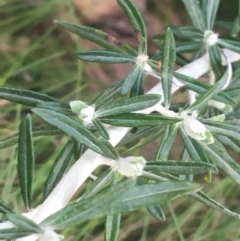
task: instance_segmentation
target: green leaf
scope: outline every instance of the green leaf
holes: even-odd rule
[[[108,215],[106,219],[105,226],[105,234],[104,241],[117,241],[118,239],[118,235],[120,227],[121,217],[121,213],[113,215]]]
[[[200,49],[203,45],[203,43],[193,42],[180,42],[176,44],[176,51],[177,53],[186,52],[192,52],[192,51]]]
[[[172,160],[165,161],[159,160],[161,161],[157,161],[147,162],[147,163],[144,169],[145,170],[152,173],[157,174],[163,172],[169,173],[172,174],[180,174],[184,175],[191,174],[197,174],[205,172],[208,170],[210,170],[216,173],[218,172],[216,167],[213,165],[209,163],[200,162],[188,161],[189,162],[183,161],[170,161]]]
[[[130,92],[130,97],[138,96],[140,95],[144,95],[144,79],[145,75],[144,74],[140,75],[140,76],[133,85]]]
[[[210,131],[214,134],[224,135],[225,136],[236,139],[236,140],[240,140],[240,128],[238,125],[224,122],[214,121],[203,119],[200,120],[205,124],[205,125],[209,131]]]
[[[182,0],[182,1],[184,4],[188,14],[194,26],[195,27],[200,30],[204,31],[205,29],[204,19],[200,9],[196,0]]]
[[[110,186],[112,183],[114,176],[115,173],[110,169],[108,169],[108,170],[101,174],[101,176],[96,179],[92,184],[85,192],[81,197],[80,200],[84,199],[85,198],[90,197],[95,195],[99,192],[105,188]]]
[[[213,86],[203,81],[200,81],[191,77],[175,72],[174,75],[175,77],[185,83],[187,88],[192,90],[200,94],[206,93],[206,91],[210,89]],[[233,104],[235,103],[233,99],[228,96],[225,92],[221,91],[220,92],[216,94],[211,98],[217,101],[222,102],[228,104]]]
[[[32,129],[32,133],[33,137],[43,136],[47,136],[56,135],[62,134],[62,131],[59,130],[49,125],[50,126],[46,126],[36,127]],[[15,133],[17,134],[14,134],[5,138],[0,139],[0,149],[1,149],[12,146],[18,143],[19,133]]]
[[[231,36],[236,37],[237,37],[238,34],[240,30],[240,13],[238,13],[238,15],[235,19],[232,26],[231,31]]]
[[[168,28],[165,35],[163,46],[163,50],[162,67],[162,82],[164,99],[165,107],[168,109],[170,105],[171,101],[171,94],[172,84],[173,74],[175,63],[176,58],[175,51],[175,42],[174,37],[170,28]]]
[[[227,147],[231,148],[234,151],[238,153],[239,151],[240,153],[240,143],[236,143],[231,139],[225,136],[220,135],[216,135],[216,138],[223,144]]]
[[[130,135],[125,136],[118,144],[119,146],[124,145],[141,140],[142,138],[151,136],[153,134],[160,131],[163,128],[159,127],[145,127],[147,128],[143,128]]]
[[[36,108],[35,107],[32,111],[39,116],[44,120],[50,124],[61,130],[70,136],[87,146],[94,151],[102,155],[106,156],[102,150],[99,146],[99,140],[85,127],[78,122],[67,116],[55,111],[51,110]]]
[[[75,160],[78,160],[82,155],[85,151],[86,149],[85,145],[80,142],[76,140],[74,140],[74,154]]]
[[[226,48],[233,51],[233,52],[240,53],[240,42],[238,41],[228,40],[222,39],[218,39],[218,40],[217,44],[224,48]]]
[[[228,81],[229,75],[229,70],[226,70],[224,74],[221,79],[206,92],[198,98],[196,102],[195,102],[190,106],[185,110],[188,112],[188,113],[199,109],[203,106],[207,104],[209,100],[223,88]]]
[[[127,16],[129,21],[136,32],[140,32],[143,38],[146,40],[147,40],[147,33],[145,24],[142,18],[141,14],[138,9],[135,5],[132,0],[118,0],[118,3],[122,8]],[[147,41],[146,41],[145,46],[145,53],[147,50]]]
[[[107,140],[109,140],[109,138],[110,138],[108,133],[107,131],[101,122],[98,118],[94,118],[92,122],[94,126],[101,136]]]
[[[52,110],[60,112],[66,115],[74,115],[74,114],[71,109],[69,105],[70,104],[68,104],[61,102],[44,102],[40,103],[35,107],[39,108],[48,109],[52,109]]]
[[[106,33],[102,31],[97,29],[84,26],[80,26],[75,24],[71,24],[63,21],[53,21],[69,31],[81,37],[99,45],[100,46],[108,50],[116,52],[122,52],[122,50],[117,46],[113,45],[110,41],[115,42],[115,44],[119,44],[119,41],[114,38],[113,38]]]
[[[170,125],[166,127],[162,137],[161,142],[155,157],[155,161],[156,160],[162,159],[160,160],[166,160],[169,154],[171,148],[175,139],[176,135],[178,131],[178,125]]]
[[[0,87],[0,97],[1,99],[5,99],[9,101],[24,105],[36,107],[38,103],[49,101],[57,102],[57,100],[47,95],[32,91],[26,90],[16,89],[14,88]]]
[[[118,152],[115,149],[111,144],[109,141],[102,137],[99,137],[99,139],[100,143],[99,143],[101,148],[104,152],[107,157],[114,160],[118,160],[119,158]]]
[[[46,181],[44,186],[44,190],[43,199],[45,200],[47,197],[58,183],[66,172],[72,163],[73,157],[74,140],[72,139],[70,139],[65,146],[64,146],[54,162],[49,173]]]
[[[90,197],[86,198],[81,201],[71,204],[59,211],[53,214],[44,220],[41,224],[41,227],[50,226],[56,229],[59,229],[67,227],[78,224],[97,216],[102,215],[110,214],[111,207],[115,205],[122,200],[124,194],[130,190],[133,186],[135,181],[130,179],[129,180],[122,182],[111,187],[94,196],[94,198]]]
[[[96,110],[97,110],[102,106],[112,102],[114,100],[118,97],[121,96],[121,91],[122,85],[124,81],[124,79],[115,83],[108,88],[104,91],[95,99],[93,103],[96,105]]]
[[[200,144],[196,140],[189,137],[185,132],[183,128],[180,128],[181,133],[185,146],[190,157],[193,161],[197,161],[209,163],[210,162],[207,155],[206,154],[204,150]]]
[[[1,229],[0,235],[0,239],[3,240],[10,240],[14,239],[28,236],[32,234],[31,232],[23,231],[20,229],[13,228],[11,229]]]
[[[100,108],[96,113],[97,117],[102,117],[120,114],[136,111],[142,110],[150,107],[156,104],[160,101],[161,97],[160,95],[152,94],[145,94],[147,95],[136,96],[129,98],[124,99],[114,103],[106,105]]]
[[[191,184],[182,182],[163,182],[159,183],[151,184],[146,184],[134,187],[127,192],[119,203],[120,204],[115,206],[111,205],[109,208],[109,212],[112,213],[130,211],[145,207],[157,205],[162,203],[166,203],[166,202],[199,190],[199,186],[195,184]]]
[[[148,184],[132,187],[132,179],[124,182],[117,184],[110,188],[94,196],[94,198],[90,197],[80,202],[71,204],[44,220],[41,225],[43,226],[51,226],[54,228],[58,229],[78,224],[97,216],[109,214],[117,214],[117,213],[135,210],[141,208],[164,203],[175,198],[195,192],[199,190],[199,186],[195,184],[191,184],[182,182],[165,182],[153,184]]]
[[[214,25],[215,20],[217,11],[218,9],[219,4],[219,0],[209,1],[209,0],[207,1],[206,10],[206,19],[205,17],[206,22],[206,26],[207,30],[212,30],[212,29]]]
[[[222,58],[221,55],[219,47],[216,45],[212,45],[208,47],[209,56],[211,67],[214,73],[216,80],[220,79],[223,74]]]
[[[221,205],[221,204],[207,196],[204,192],[201,191],[196,193],[191,194],[192,197],[201,202],[209,207],[213,208],[215,210],[223,213],[235,218],[240,219],[240,214],[233,212],[225,207]]]
[[[210,160],[217,166],[221,169],[231,178],[237,183],[240,184],[240,168],[239,164],[234,161],[231,156],[227,153],[226,149],[222,146],[223,145],[216,140],[215,141],[213,144],[207,145],[202,145],[202,146],[207,153],[209,157]]]
[[[159,205],[155,205],[157,206],[151,206],[146,209],[156,218],[161,221],[165,221],[166,219],[163,211],[161,206]]]
[[[34,156],[34,149],[32,137],[32,127],[31,116],[29,113],[23,120],[20,125],[19,130],[18,152],[18,162],[17,166],[20,185],[21,192],[24,203],[26,207],[30,209],[31,208],[32,196],[32,185],[34,174],[35,157]]]
[[[123,114],[105,117],[100,118],[101,122],[115,126],[130,127],[135,127],[152,126],[156,126],[172,124],[176,123],[181,121],[183,119],[177,118],[168,117],[152,114],[147,114],[149,115],[144,114],[130,113],[126,113],[128,114]]]
[[[138,80],[143,78],[143,70],[141,66],[135,65],[134,66],[131,70],[128,75],[124,80],[121,91],[121,94],[124,95],[128,93],[131,89],[136,81],[138,81]]]
[[[91,51],[86,51],[76,52],[76,55],[82,60],[91,62],[110,63],[133,63],[135,62],[135,58],[125,53],[109,51],[105,50],[89,50]]]
[[[9,207],[8,206],[1,198],[0,200],[0,213],[1,213],[5,214],[9,212],[13,212],[11,208]]]
[[[11,213],[7,213],[7,216],[10,221],[18,228],[24,231],[34,233],[38,233],[42,232],[42,229],[36,223],[25,217],[19,214]]]
[[[182,37],[185,39],[198,40],[198,41],[203,39],[204,35],[203,31],[200,31],[199,29],[192,27],[186,27],[170,26],[170,27],[173,31],[174,35],[176,34],[177,36]],[[197,42],[193,42],[191,43],[195,43]]]

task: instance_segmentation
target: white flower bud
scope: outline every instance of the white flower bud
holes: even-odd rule
[[[204,33],[204,37],[205,43],[209,46],[211,46],[217,43],[218,39],[218,34],[216,34],[210,30],[206,30]]]
[[[84,108],[81,110],[79,115],[78,115],[80,119],[81,117],[82,121],[83,119],[84,125],[92,125],[92,121],[95,117],[95,107],[91,105],[92,106],[88,106]]]
[[[119,172],[122,175],[129,177],[134,177],[142,175],[142,172],[146,163],[145,159],[142,157],[129,156],[129,157],[119,159],[115,164],[113,168],[114,170]]]
[[[74,101],[71,101],[69,104],[71,109],[74,113],[79,114],[82,109],[88,106],[85,102],[78,100]]]
[[[183,118],[182,124],[184,129],[187,134],[188,135],[193,138],[206,144],[210,144],[210,143],[214,142],[214,140],[210,132],[206,129],[205,125],[193,117],[188,115],[185,115]]]
[[[83,120],[84,125],[92,125],[92,121],[95,117],[95,106],[93,105],[88,106],[85,102],[79,101],[71,101],[70,104],[71,109],[74,113],[78,114],[78,117]]]
[[[208,104],[216,108],[225,112],[229,112],[233,110],[232,109],[231,105],[220,102],[213,100],[211,100],[207,103],[210,103]]]

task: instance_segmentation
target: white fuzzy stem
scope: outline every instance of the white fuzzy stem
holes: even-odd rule
[[[50,215],[62,209],[69,201],[77,190],[97,167],[103,164],[108,164],[108,160],[104,157],[96,153],[89,149],[81,156],[77,162],[73,165],[39,208],[35,215],[33,216],[33,220],[38,223],[40,222]],[[207,54],[202,57],[179,69],[177,72],[194,78],[198,78],[209,70],[209,59]],[[108,130],[111,144],[114,146],[126,135],[130,128],[113,127],[109,127]],[[240,55],[233,52],[229,50],[224,49],[223,52],[228,57],[231,62],[240,60]],[[163,95],[162,86],[160,82],[148,92]],[[176,79],[174,79],[172,87],[172,93],[176,92],[183,84]],[[152,107],[141,112],[142,113],[149,113],[155,108]],[[26,239],[21,239],[22,241],[35,240],[24,238]],[[223,58],[223,64],[226,64],[225,60]],[[163,103],[163,97],[160,102]]]

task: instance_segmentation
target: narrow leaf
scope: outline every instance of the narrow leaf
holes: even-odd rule
[[[147,127],[145,128],[139,129],[139,130],[130,135],[125,136],[118,144],[119,146],[121,145],[125,145],[133,142],[138,141],[145,137],[147,137],[159,131],[160,129],[161,131],[161,127]]]
[[[187,161],[189,162],[183,161],[173,161],[170,160],[166,161],[157,161],[147,162],[146,166],[145,166],[144,170],[149,171],[155,174],[159,173],[164,172],[172,174],[180,174],[184,175],[191,174],[197,174],[205,172],[208,170],[212,170],[215,174],[216,173],[218,172],[216,167],[212,164],[208,163],[200,162]]]
[[[155,160],[166,160],[169,154],[171,148],[175,139],[178,130],[178,126],[176,125],[170,125],[166,127],[162,137],[161,142],[155,157]]]
[[[5,214],[9,212],[13,212],[11,208],[9,207],[8,206],[1,198],[0,200],[0,213],[1,213]]]
[[[221,205],[221,204],[207,196],[204,192],[201,191],[196,193],[191,194],[192,197],[201,202],[207,206],[212,208],[217,211],[221,212],[235,218],[240,219],[240,214],[233,212],[225,207]]]
[[[72,139],[71,138],[63,148],[57,157],[53,164],[49,173],[46,181],[44,186],[44,190],[43,199],[45,200],[50,193],[62,178],[63,176],[70,166],[72,162],[73,156],[74,140]]]
[[[224,48],[226,48],[233,51],[237,53],[240,53],[240,43],[239,41],[227,40],[223,39],[219,39],[217,43],[219,43],[217,44]]]
[[[217,11],[218,9],[219,4],[219,0],[210,1],[212,0],[208,1],[207,0],[206,13],[206,27],[208,30],[212,30],[212,29],[214,25],[215,20]]]
[[[97,110],[102,106],[112,102],[114,100],[118,97],[121,96],[121,91],[122,85],[124,81],[124,80],[125,79],[121,80],[116,83],[115,83],[108,88],[104,91],[95,99],[93,103],[96,105],[96,110]]]
[[[194,26],[198,29],[203,31],[205,30],[205,26],[203,16],[198,4],[196,0],[182,0],[182,1],[184,4],[188,14]]]
[[[130,97],[138,96],[140,95],[144,95],[144,77],[145,77],[143,73],[141,76],[140,74],[140,76],[133,85],[130,92]]]
[[[79,36],[92,42],[97,44],[102,47],[108,50],[116,52],[122,52],[122,51],[119,47],[114,45],[115,44],[119,45],[119,41],[116,39],[110,36],[106,33],[102,31],[97,29],[84,26],[80,26],[75,24],[71,24],[63,21],[54,21],[61,26],[71,32],[78,35]],[[114,44],[110,43],[113,42]]]
[[[124,95],[128,93],[131,89],[135,82],[142,78],[143,76],[143,71],[142,67],[140,67],[137,65],[135,65],[131,70],[128,75],[124,80],[121,91],[121,94]]]
[[[124,99],[114,103],[106,105],[99,109],[96,113],[97,117],[102,117],[120,114],[136,111],[142,110],[150,107],[156,104],[160,101],[161,97],[160,95],[152,94],[145,94],[147,95],[137,96],[133,97]]]
[[[97,216],[102,215],[110,214],[111,207],[116,205],[117,203],[121,201],[125,193],[132,189],[134,181],[130,179],[115,185],[100,193],[94,196],[94,198],[90,197],[82,200],[82,201],[71,204],[59,211],[50,216],[43,221],[41,225],[42,227],[49,226],[58,229],[78,224]]]
[[[140,32],[143,38],[147,40],[147,33],[145,24],[142,18],[141,14],[138,9],[135,5],[132,0],[118,0],[119,5],[121,6],[127,16],[129,20],[129,21],[136,32]],[[147,42],[146,41],[145,50],[146,51],[147,46]]]
[[[14,88],[0,87],[0,97],[1,99],[5,99],[15,103],[21,104],[34,107],[38,104],[42,102],[50,101],[57,102],[57,100],[47,95],[32,91],[26,90],[16,89]]]
[[[70,104],[68,104],[61,102],[41,102],[43,103],[39,103],[36,107],[38,108],[51,109],[62,113],[66,115],[74,115],[74,114],[71,109],[69,105]]]
[[[0,235],[0,239],[3,240],[10,240],[14,239],[28,236],[32,234],[31,232],[23,231],[20,229],[12,228],[14,229],[1,229]]]
[[[163,211],[161,206],[159,205],[155,205],[157,206],[151,206],[147,208],[148,210],[153,216],[161,221],[165,221],[166,219]]]
[[[223,74],[222,59],[219,47],[217,45],[213,45],[208,47],[209,56],[211,67],[214,73],[216,80],[220,79]]]
[[[110,186],[112,183],[114,176],[114,172],[110,169],[101,174],[101,176],[96,179],[92,184],[81,197],[80,200],[82,200],[82,199],[96,195],[96,194],[105,188]]]
[[[200,81],[191,77],[175,72],[174,75],[175,77],[185,83],[187,88],[196,92],[199,94],[203,94],[213,86],[203,81]],[[235,103],[233,99],[228,96],[225,92],[221,91],[219,93],[215,94],[212,98],[212,99],[228,104],[233,104]]]
[[[105,155],[99,146],[99,140],[85,127],[78,122],[67,116],[55,111],[51,110],[36,108],[32,110],[34,113],[38,115],[47,122],[52,125],[66,133],[68,135],[74,138],[80,142],[87,146],[94,151],[102,155]]]
[[[133,63],[135,62],[135,58],[125,53],[121,53],[117,52],[102,50],[89,50],[91,51],[86,51],[76,52],[76,56],[77,55],[79,59],[86,61],[92,62],[109,63]]]
[[[109,138],[110,138],[108,133],[104,126],[98,118],[96,118],[92,121],[94,126],[101,136],[107,140],[109,140]]]
[[[152,126],[156,126],[172,124],[182,121],[181,120],[180,118],[176,118],[168,117],[152,114],[144,115],[146,114],[127,113],[129,114],[123,114],[105,117],[99,118],[101,122],[115,126],[130,127],[135,127]]]
[[[10,221],[18,228],[24,231],[34,233],[39,233],[43,230],[38,225],[29,219],[19,214],[11,213],[7,213],[7,216]]]
[[[62,131],[59,130],[49,125],[49,126],[34,127],[32,130],[32,133],[33,137],[44,136],[49,136],[62,134]],[[0,139],[0,149],[1,149],[12,146],[18,143],[19,133],[15,133],[17,134],[14,134],[5,138]]]
[[[120,228],[121,214],[116,214],[114,215],[108,215],[106,219],[105,226],[105,237],[104,241],[117,241],[118,237],[119,230]]]
[[[168,109],[170,105],[171,101],[171,94],[172,84],[173,74],[175,63],[176,58],[175,51],[175,42],[174,37],[170,28],[168,28],[165,35],[163,46],[163,51],[162,70],[162,82],[164,98],[165,107]]]
[[[32,196],[32,185],[34,173],[34,167],[35,163],[34,150],[32,136],[32,129],[31,116],[29,113],[23,120],[20,125],[19,130],[18,152],[18,162],[17,166],[20,185],[21,192],[25,206],[30,209],[31,208]]]
[[[204,94],[199,97],[196,102],[194,102],[191,106],[186,109],[187,112],[192,112],[192,111],[200,109],[202,106],[206,105],[211,98],[223,88],[228,81],[229,77],[230,77],[229,74],[230,70],[227,70],[219,81],[214,85]]]
[[[204,149],[208,154],[210,160],[217,166],[221,169],[231,178],[237,183],[240,184],[240,168],[239,164],[235,162],[232,158],[226,151],[222,144],[215,140],[216,141],[212,144],[208,145],[202,145]]]
[[[99,145],[104,152],[107,157],[114,160],[118,160],[119,158],[118,152],[116,150],[111,144],[110,142],[102,137],[99,137],[99,141],[100,141]]]

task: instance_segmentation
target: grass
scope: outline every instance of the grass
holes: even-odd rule
[[[74,51],[81,48],[81,42],[72,38],[68,33],[53,24],[53,19],[72,19],[72,23],[78,21],[71,1],[60,1],[54,0],[44,1],[34,1],[0,0],[0,13],[2,17],[0,24],[1,35],[0,42],[0,62],[0,86],[6,86],[40,91],[67,102],[77,98],[87,99],[90,82],[97,84],[84,73],[84,65],[74,57]],[[147,241],[199,241],[204,240],[213,241],[240,240],[239,221],[222,214],[206,208],[201,204],[189,198],[183,198],[163,206],[167,218],[165,222],[159,221],[149,215],[145,209],[127,215],[123,214],[119,240],[130,241],[134,240]],[[34,205],[40,204],[42,199],[43,185],[51,165],[67,140],[65,136],[36,138],[35,143],[36,161],[37,159],[34,187]],[[1,151],[0,164],[0,189],[1,197],[15,210],[19,212],[23,211],[23,203],[21,199],[16,171],[17,147],[15,146]],[[240,212],[238,202],[239,196],[234,183],[227,178],[214,176],[214,184],[207,185],[204,189],[208,189],[209,195],[234,211]],[[17,130],[22,116],[31,110],[27,107],[13,104],[0,100],[1,111],[0,130],[1,138]],[[103,240],[104,218],[91,220],[78,227],[73,227],[63,232],[67,240],[98,241]]]

